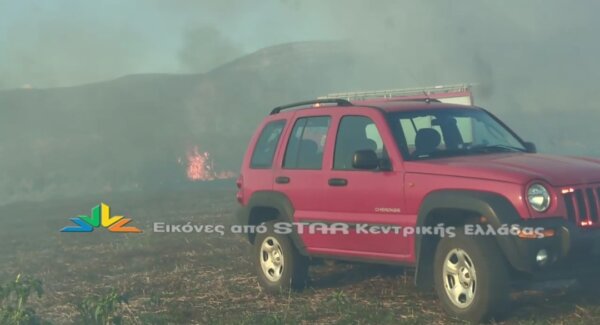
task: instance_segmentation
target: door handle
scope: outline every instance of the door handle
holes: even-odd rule
[[[286,176],[278,176],[280,177],[276,177],[275,182],[279,184],[288,184],[290,182],[290,178]]]
[[[348,182],[347,179],[339,178],[332,178],[328,180],[328,184],[331,186],[346,186]]]

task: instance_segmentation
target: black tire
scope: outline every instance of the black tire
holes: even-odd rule
[[[298,252],[289,236],[275,233],[273,225],[274,221],[262,224],[267,228],[267,233],[257,234],[254,242],[253,257],[259,282],[262,288],[271,293],[278,293],[293,290],[299,291],[307,286],[309,260]],[[261,263],[261,259],[269,258],[273,259],[272,254],[271,256],[263,250],[263,245],[267,240],[267,246],[278,246],[280,250],[281,261],[283,262],[280,268],[277,264],[270,271],[278,270],[277,275],[272,272],[266,273]]]
[[[493,237],[489,236],[466,236],[463,228],[457,228],[455,238],[443,237],[437,247],[434,262],[434,284],[438,296],[444,309],[451,315],[470,322],[477,323],[488,321],[492,319],[497,319],[504,313],[509,302],[510,286],[507,264]],[[446,261],[452,266],[451,270],[458,270],[457,276],[446,275],[444,268]],[[456,294],[447,293],[446,286],[450,289],[459,286]],[[472,298],[461,292],[468,292]],[[462,264],[459,261],[467,261]],[[461,260],[457,256],[462,256]]]

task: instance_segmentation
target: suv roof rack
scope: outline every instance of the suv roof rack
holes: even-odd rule
[[[423,102],[429,103],[432,102],[437,103],[441,103],[441,101],[435,98],[423,97],[416,97],[396,98],[392,97],[393,101],[404,101]]]
[[[322,104],[337,104],[337,106],[354,106],[351,102],[345,99],[337,98],[324,98],[322,99],[312,100],[299,102],[291,104],[284,105],[276,107],[271,111],[270,115],[277,114],[283,110],[296,107],[309,105]]]
[[[429,101],[436,102],[436,95],[463,92],[469,92],[471,85],[467,84],[457,84],[455,85],[442,85],[438,86],[417,88],[395,89],[368,91],[348,92],[334,93],[319,97],[317,99],[342,98],[348,100],[358,101],[374,99],[393,100],[422,101]],[[403,97],[408,97],[405,99],[401,98]]]

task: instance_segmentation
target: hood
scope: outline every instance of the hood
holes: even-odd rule
[[[535,179],[547,181],[550,185],[557,186],[575,185],[600,182],[600,159],[521,153],[504,153],[500,154],[475,155],[418,161],[406,162],[407,172],[411,172],[446,175],[475,178],[490,179],[523,184]]]

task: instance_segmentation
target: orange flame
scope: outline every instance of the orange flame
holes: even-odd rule
[[[228,179],[233,178],[237,175],[230,171],[225,171],[217,172],[214,167],[214,162],[209,153],[200,151],[197,145],[190,150],[188,150],[187,157],[187,178],[192,181],[209,181],[217,179]],[[181,160],[179,160],[180,164]]]

